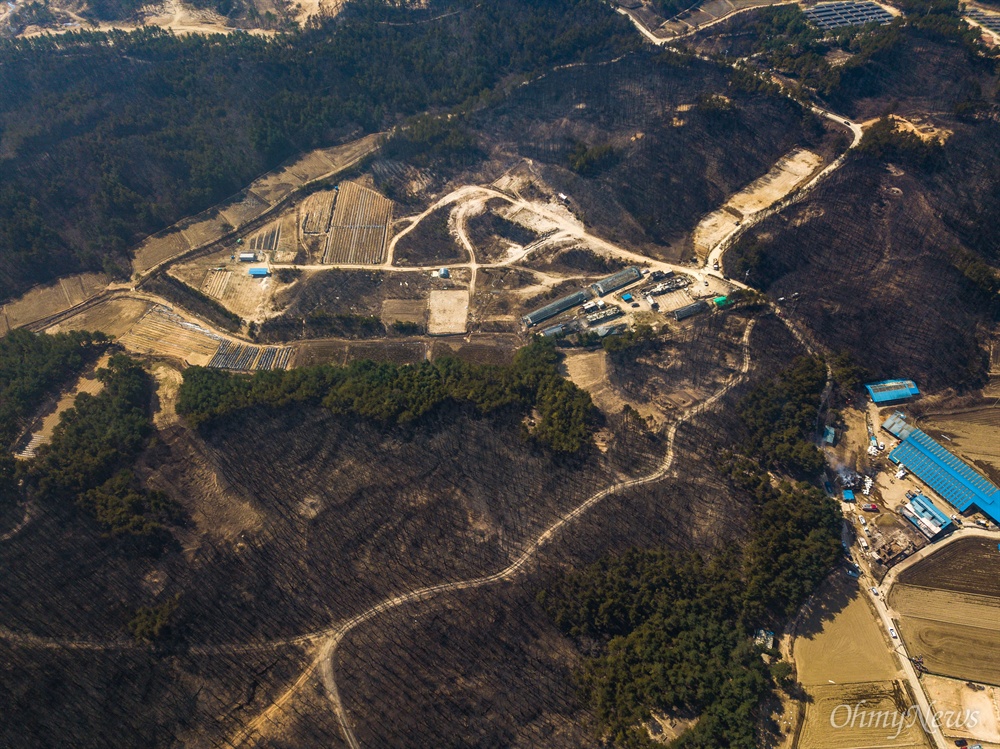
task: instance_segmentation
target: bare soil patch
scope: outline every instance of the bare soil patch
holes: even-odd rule
[[[981,537],[967,537],[950,543],[901,573],[897,580],[897,585],[910,585],[1000,598],[1000,553],[995,540]]]
[[[86,273],[66,277],[46,286],[36,287],[17,299],[4,305],[0,310],[0,324],[3,328],[3,332],[23,326],[66,310],[94,296],[106,287],[108,279],[104,274]]]
[[[466,332],[469,303],[469,294],[467,290],[434,290],[429,293],[428,300],[429,315],[428,320],[428,332],[433,335],[460,334]]]
[[[124,335],[132,326],[150,307],[150,302],[138,299],[124,298],[112,298],[94,305],[48,328],[47,332],[54,333],[75,330],[101,331],[114,338]]]

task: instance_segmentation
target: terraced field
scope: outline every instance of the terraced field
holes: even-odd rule
[[[340,183],[323,258],[323,264],[378,264],[384,262],[389,225],[392,220],[393,202],[378,193],[351,182]]]

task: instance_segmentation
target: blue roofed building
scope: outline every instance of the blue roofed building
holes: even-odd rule
[[[900,508],[901,514],[905,517],[924,535],[930,540],[934,540],[951,527],[953,523],[948,516],[933,504],[932,500],[921,494],[917,494],[911,498],[908,503]]]
[[[994,522],[1000,524],[1000,489],[974,469],[920,429],[906,423],[901,413],[893,414],[882,426],[902,441],[888,456],[891,462],[905,467],[950,504],[963,513],[973,507],[989,517]]]
[[[249,271],[249,275],[254,278],[265,278],[269,276],[271,272],[266,268],[251,268]]]
[[[896,379],[870,383],[864,386],[875,404],[881,405],[901,402],[919,394],[919,390],[913,380]]]
[[[854,502],[856,498],[855,497],[855,493],[851,490],[846,490],[846,488],[843,492],[843,500],[846,502]]]

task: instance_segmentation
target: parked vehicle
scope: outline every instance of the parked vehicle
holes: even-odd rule
[[[894,639],[898,639],[898,636],[896,630],[890,626],[889,631],[890,636]]]
[[[870,512],[878,512],[879,510],[878,506],[874,503],[862,504],[862,510]]]

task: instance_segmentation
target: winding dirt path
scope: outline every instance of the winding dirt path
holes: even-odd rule
[[[542,548],[567,527],[609,496],[631,488],[659,481],[669,474],[675,457],[675,437],[679,427],[709,409],[743,379],[751,366],[750,339],[756,320],[750,320],[742,337],[743,357],[740,369],[713,395],[685,412],[669,426],[667,433],[667,449],[660,465],[655,471],[644,476],[614,483],[592,495],[574,508],[560,517],[538,536],[505,568],[492,574],[469,579],[427,586],[389,598],[324,632],[307,636],[311,639],[324,638],[317,656],[292,685],[266,710],[254,719],[233,739],[232,744],[238,746],[259,734],[307,683],[317,668],[347,744],[353,749],[361,749],[353,731],[336,682],[334,664],[339,645],[355,629],[389,611],[402,606],[427,600],[443,593],[475,589],[511,580],[523,571]]]

